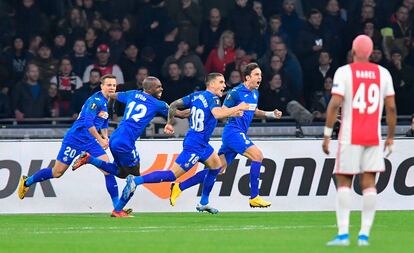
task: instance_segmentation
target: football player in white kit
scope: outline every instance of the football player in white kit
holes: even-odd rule
[[[350,245],[349,236],[349,225],[351,202],[351,187],[353,177],[357,174],[361,174],[360,181],[363,197],[363,202],[361,222],[361,229],[358,236],[358,246],[367,246],[371,227],[375,216],[377,194],[375,182],[376,173],[385,171],[385,165],[383,151],[388,150],[388,154],[391,152],[396,122],[396,110],[393,85],[390,73],[383,67],[369,62],[369,57],[373,48],[373,41],[367,35],[360,35],[354,39],[352,46],[353,63],[340,67],[335,73],[332,91],[332,97],[327,109],[327,116],[324,133],[323,150],[328,155],[330,138],[339,108],[341,107],[341,126],[338,139],[338,149],[334,173],[337,181],[336,210],[338,233],[335,239],[327,243],[327,246],[346,246]],[[383,150],[380,146],[381,134],[381,118],[384,104],[385,108],[388,131]]]

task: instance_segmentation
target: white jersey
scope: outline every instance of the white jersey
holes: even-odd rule
[[[378,146],[381,139],[381,120],[384,104],[384,99],[388,96],[392,96],[395,94],[391,76],[388,70],[379,65],[367,62],[356,62],[341,67],[336,71],[333,82],[332,93],[343,97],[343,102],[341,112],[341,127],[339,135],[339,140],[340,144],[348,144],[366,146]]]

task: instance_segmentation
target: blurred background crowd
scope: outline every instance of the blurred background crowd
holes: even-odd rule
[[[367,34],[374,42],[374,51],[370,60],[389,69],[393,79],[399,116],[414,114],[414,41],[412,37],[412,30],[414,19],[414,0],[75,0],[0,0],[0,118],[9,118],[76,117],[86,99],[100,89],[99,80],[102,75],[112,72],[117,78],[119,91],[139,89],[145,77],[152,75],[162,80],[164,90],[162,99],[169,103],[194,91],[204,89],[204,75],[210,72],[219,72],[225,75],[228,90],[242,82],[242,71],[248,62],[258,62],[263,72],[263,78],[260,88],[259,108],[266,110],[280,109],[285,112],[287,103],[293,100],[299,101],[318,119],[324,120],[335,71],[339,66],[352,62],[351,42],[358,34]],[[124,108],[116,105],[116,115],[122,116]]]

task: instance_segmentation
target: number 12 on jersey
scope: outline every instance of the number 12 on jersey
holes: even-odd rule
[[[371,83],[366,89],[366,85],[365,83],[361,83],[358,88],[354,95],[352,102],[352,108],[355,109],[359,110],[360,115],[361,114],[370,114],[375,113],[378,109],[380,101],[380,94],[379,85],[374,83]]]

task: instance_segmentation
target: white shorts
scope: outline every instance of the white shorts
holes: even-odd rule
[[[351,175],[360,174],[366,172],[385,172],[385,167],[384,156],[380,146],[366,146],[347,144],[339,144],[334,174],[340,174]]]

